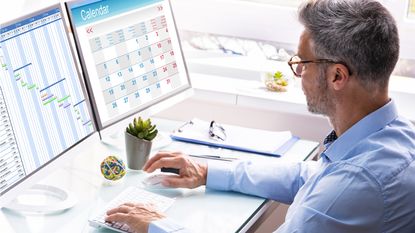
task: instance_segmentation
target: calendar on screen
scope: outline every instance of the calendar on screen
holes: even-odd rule
[[[71,14],[71,19],[87,80],[87,85],[90,91],[95,109],[98,114],[98,127],[102,128],[160,101],[182,91],[190,86],[169,1],[151,0],[133,0],[127,1],[106,0],[102,1],[88,1],[76,2],[68,6]]]

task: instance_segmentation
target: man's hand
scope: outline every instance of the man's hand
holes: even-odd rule
[[[179,176],[168,176],[162,181],[162,185],[169,187],[195,188],[202,185],[206,185],[207,175],[207,165],[195,162],[188,156],[180,152],[172,152],[160,151],[154,156],[144,165],[143,170],[150,173],[157,169],[164,167],[175,168],[180,169]]]
[[[117,222],[123,224],[127,224],[129,228],[129,232],[140,233],[147,233],[149,226],[150,222],[155,221],[161,219],[165,217],[162,213],[160,213],[155,210],[153,205],[145,204],[140,204],[126,203],[118,207],[107,211],[107,215],[105,221],[110,222]]]

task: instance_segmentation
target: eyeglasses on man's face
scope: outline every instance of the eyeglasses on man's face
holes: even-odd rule
[[[294,55],[288,62],[288,64],[290,67],[292,71],[295,76],[300,78],[304,68],[304,64],[311,63],[326,63],[341,64],[345,66],[349,71],[349,75],[351,75],[350,69],[348,67],[344,62],[340,62],[329,59],[325,59],[305,60],[301,60],[301,59],[298,55]]]

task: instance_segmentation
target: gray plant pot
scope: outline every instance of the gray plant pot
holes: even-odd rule
[[[126,132],[125,133],[125,144],[126,148],[127,166],[130,169],[137,170],[141,170],[146,162],[148,160],[152,145],[152,142],[147,140],[140,139]]]

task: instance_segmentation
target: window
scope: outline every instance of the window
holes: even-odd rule
[[[415,19],[415,0],[409,0],[408,3],[409,4],[408,9],[408,18],[413,19]]]
[[[242,0],[240,1],[245,1],[261,3],[274,5],[283,6],[296,7],[300,4],[302,0]]]
[[[175,0],[173,4],[178,28],[180,30],[190,72],[211,75],[219,79],[223,76],[223,85],[229,84],[231,90],[235,90],[235,82],[240,82],[243,89],[251,84],[243,83],[247,80],[259,82],[258,72],[276,69],[277,65],[272,66],[269,64],[284,60],[285,53],[292,55],[296,51],[299,37],[304,27],[297,20],[297,8],[303,0],[209,0],[199,1]],[[378,0],[391,11],[399,27],[401,43],[400,59],[394,71],[394,76],[412,77],[410,78],[393,77],[391,81],[391,89],[395,99],[399,101],[402,114],[415,121],[411,99],[415,98],[415,91],[413,83],[415,82],[415,45],[413,41],[415,34],[415,0],[396,1],[392,0]],[[193,83],[196,88],[204,88],[209,91],[210,76],[194,76],[201,78]],[[293,102],[297,103],[297,98],[302,95],[292,92]],[[249,88],[244,93],[251,95],[256,92]],[[259,98],[263,98],[266,93],[258,92]],[[216,90],[217,86],[213,85],[212,90]],[[261,61],[261,57],[269,58]],[[289,99],[284,96],[285,101]],[[211,95],[208,100],[212,100]],[[207,79],[206,83],[203,78]]]

